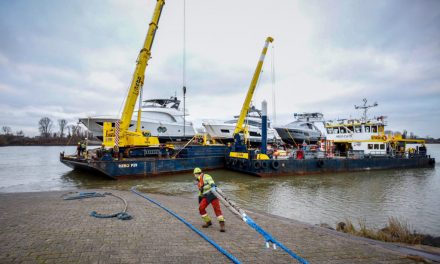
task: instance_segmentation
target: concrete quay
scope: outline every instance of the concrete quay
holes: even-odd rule
[[[68,192],[51,192],[0,194],[0,263],[204,263],[231,263],[229,259],[181,222],[164,210],[132,192],[105,189],[95,192],[110,192],[124,198],[128,203],[128,213],[134,216],[132,220],[123,221],[115,218],[107,219],[98,219],[87,215],[92,211],[105,214],[123,211],[123,202],[112,196],[66,201],[61,197]],[[418,263],[421,259],[410,255],[394,246],[388,247],[382,243],[366,239],[361,239],[316,226],[259,212],[249,211],[249,215],[262,227],[282,243],[310,263]],[[202,222],[198,214],[197,199],[155,194],[146,194],[158,202],[174,211],[207,235],[243,263],[297,263],[289,255],[280,249],[266,249],[263,237],[222,206],[226,221],[226,233],[220,233],[218,223],[207,229],[201,228]],[[214,217],[211,205],[208,211]]]

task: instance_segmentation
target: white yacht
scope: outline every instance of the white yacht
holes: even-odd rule
[[[225,121],[223,120],[203,120],[202,124],[206,132],[214,138],[225,142],[229,142],[233,140],[233,133],[235,129],[239,116],[234,116],[234,119]],[[261,111],[257,109],[252,105],[245,120],[245,124],[247,124],[249,128],[249,141],[252,143],[257,143],[261,142],[261,130],[262,124],[261,115]],[[282,141],[275,129],[271,128],[270,122],[268,118],[267,139],[268,143],[273,143],[277,141]]]
[[[179,107],[181,102],[175,96],[168,99],[152,99],[143,101],[141,109],[141,126],[142,130],[149,130],[152,136],[158,136],[160,142],[190,140],[196,133],[193,123],[187,120],[184,121],[184,112]],[[102,141],[103,122],[112,122],[114,124],[119,118],[115,116],[97,116],[93,117],[80,118],[79,121],[84,124],[93,135],[93,136]],[[138,110],[133,112],[133,118],[130,126],[130,130],[135,130]]]
[[[295,121],[283,126],[274,127],[284,142],[289,144],[298,145],[302,144],[304,141],[308,144],[314,144],[323,136],[321,130],[324,129],[324,119],[323,114],[318,112],[312,113],[294,113]]]

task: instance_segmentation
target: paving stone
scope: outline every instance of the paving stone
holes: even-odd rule
[[[62,199],[63,192],[0,194],[0,263],[167,263],[227,263],[231,261],[182,223],[162,209],[139,196],[127,191],[110,190],[111,192],[125,198],[129,204],[129,213],[135,218],[127,221],[115,219],[97,219],[87,215],[92,211],[103,213],[112,213],[120,211],[123,206],[120,200],[112,196],[66,201]],[[250,216],[263,228],[286,246],[312,263],[417,263],[401,253],[385,249],[378,246],[346,237],[334,235],[320,228],[296,221],[273,216],[260,212],[249,212]],[[207,229],[201,228],[202,222],[198,212],[196,199],[154,194],[147,194],[160,203],[177,213],[244,263],[296,263],[289,255],[280,249],[275,250],[266,248],[264,238],[258,234],[241,220],[222,207],[226,220],[226,233],[221,233],[217,222],[213,220],[213,226]],[[210,206],[207,213],[215,216]],[[108,193],[108,189],[95,191]]]

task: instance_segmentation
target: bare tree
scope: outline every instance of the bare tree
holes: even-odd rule
[[[7,126],[3,126],[2,129],[3,133],[6,135],[7,135],[11,134],[12,130],[11,127]]]
[[[72,136],[71,131],[71,127],[72,126],[68,125],[66,127],[67,132],[67,136],[70,137]]]
[[[16,134],[18,137],[24,137],[24,133],[21,129],[20,131],[17,131]]]
[[[44,117],[40,119],[39,124],[39,130],[42,136],[46,137],[47,138],[49,137],[51,133],[52,125],[53,124],[51,119],[47,117]]]
[[[61,119],[57,121],[59,122],[58,123],[60,131],[60,137],[63,138],[64,136],[64,131],[66,130],[67,122],[65,119]]]

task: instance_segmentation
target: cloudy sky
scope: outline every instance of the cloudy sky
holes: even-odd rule
[[[440,1],[433,0],[407,1],[359,1],[227,0],[218,1],[186,0],[187,106],[191,119],[200,124],[202,119],[227,119],[239,113],[266,36],[272,36],[275,40],[269,51],[259,85],[254,97],[255,105],[260,106],[262,100],[267,99],[272,120],[276,108],[276,122],[281,125],[293,120],[294,112],[321,111],[329,119],[361,116],[353,104],[361,104],[363,98],[379,104],[369,115],[388,115],[389,130],[411,130],[420,136],[440,137]],[[75,122],[79,117],[108,114],[118,114],[130,83],[137,55],[143,43],[156,0],[106,1],[73,0],[69,1],[42,0],[38,1],[6,0],[0,2],[0,126],[10,126],[13,131],[23,130],[27,135],[37,135],[39,118],[47,116],[55,121],[62,118]],[[183,0],[167,0],[164,8],[152,51],[152,58],[147,69],[144,90],[144,99],[182,95]]]

